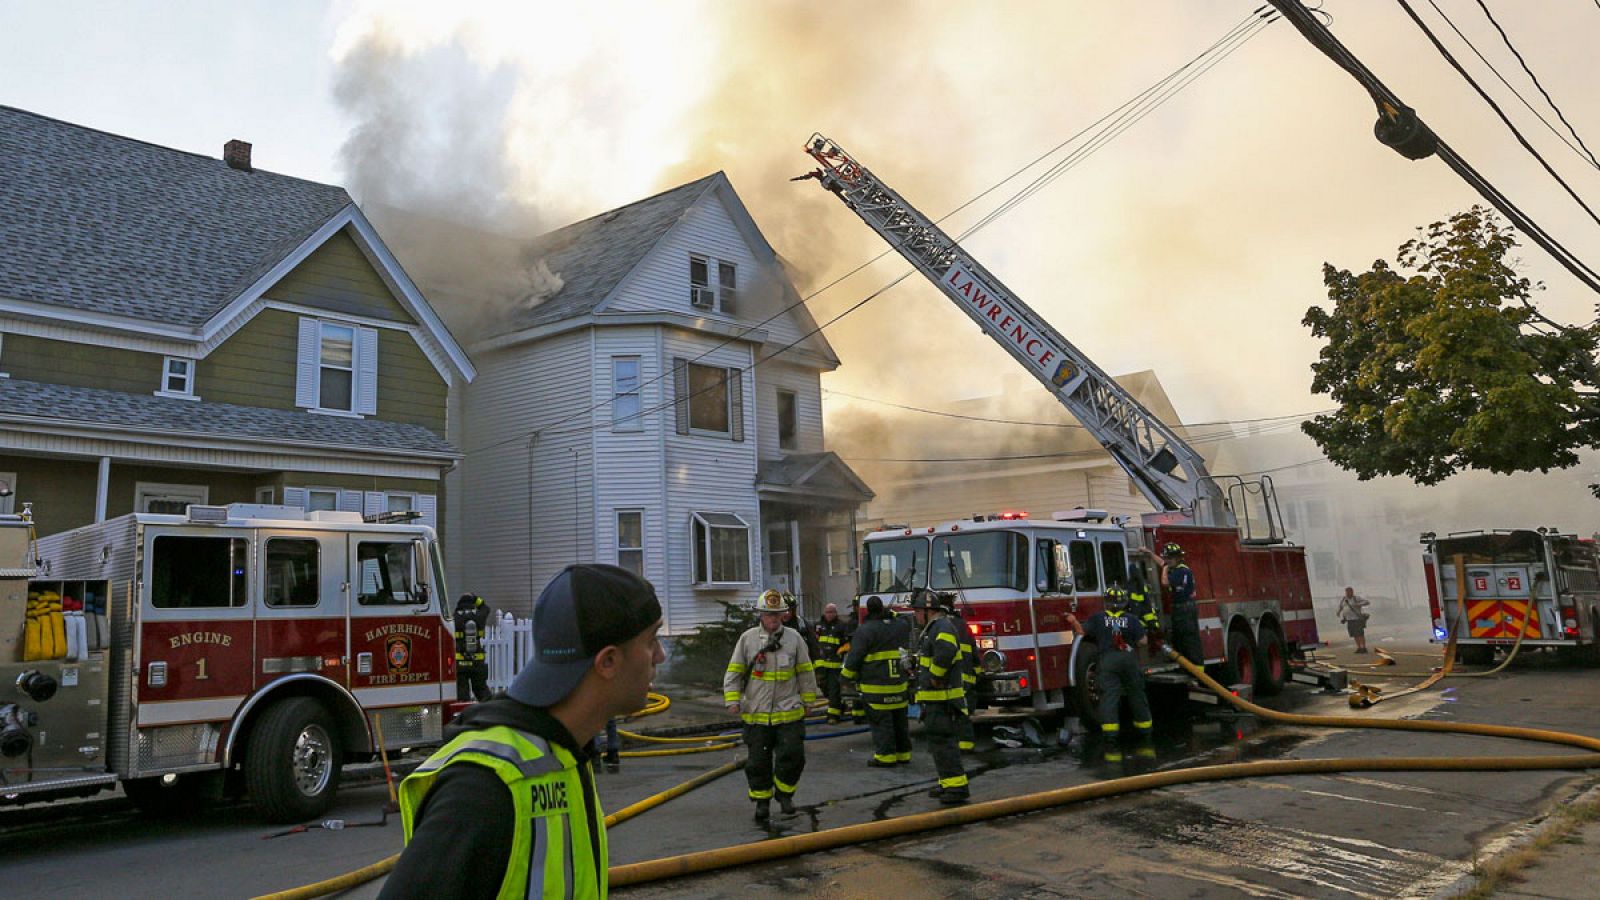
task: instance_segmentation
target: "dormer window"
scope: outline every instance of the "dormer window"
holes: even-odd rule
[[[737,277],[735,264],[719,261],[718,267],[719,279],[718,287],[719,295],[720,311],[730,315],[735,313],[737,309]]]
[[[718,312],[728,315],[734,314],[737,308],[737,268],[734,263],[712,259],[703,256],[691,255],[689,271],[690,291],[690,304],[693,309],[708,312]]]
[[[715,294],[711,287],[709,277],[710,266],[707,258],[691,256],[690,261],[690,306],[696,309],[710,311],[715,309]]]
[[[315,412],[339,415],[371,415],[377,413],[377,375],[378,333],[376,329],[361,325],[304,317],[300,319],[296,379],[296,406]]]
[[[156,394],[160,396],[187,399],[198,399],[194,394],[195,368],[195,360],[190,358],[165,356],[163,364],[160,387]]]

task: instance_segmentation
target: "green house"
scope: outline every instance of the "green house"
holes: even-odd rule
[[[443,520],[443,477],[463,456],[447,439],[450,396],[475,376],[471,362],[344,189],[251,168],[249,143],[229,141],[222,160],[161,147],[0,105],[0,514],[30,505],[41,533],[48,534],[131,512],[180,512],[191,503],[257,502],[371,513],[414,510],[435,527]]]

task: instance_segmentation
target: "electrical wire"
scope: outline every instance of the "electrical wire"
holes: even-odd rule
[[[962,420],[1005,425],[1084,430],[1087,426],[1077,423],[1044,422],[995,418],[930,409],[850,393],[824,387],[823,392],[827,394],[919,413]],[[1275,422],[1290,419],[1304,419],[1336,412],[1336,407],[1316,411],[1255,418],[1223,420],[1187,423],[1183,422],[1175,423],[1170,427],[1183,428]]]
[[[1571,123],[1565,116],[1563,112],[1539,80],[1530,67],[1523,56],[1513,43],[1505,30],[1500,24],[1483,0],[1477,0],[1478,5],[1482,10],[1489,21],[1500,35],[1507,48],[1517,60],[1530,79],[1543,96],[1547,103],[1556,114],[1562,123],[1566,126],[1572,137],[1582,149],[1583,154],[1587,155],[1589,162],[1596,167],[1600,169],[1600,159],[1597,159],[1584,142]],[[1541,121],[1545,121],[1541,115],[1540,117]],[[1502,83],[1506,80],[1501,77]],[[1523,100],[1524,104],[1527,105],[1527,101]],[[1522,99],[1520,94],[1516,95]],[[1475,47],[1473,52],[1477,52]],[[1512,93],[1516,93],[1515,88]],[[1471,46],[1470,41],[1467,45]],[[1496,72],[1497,77],[1500,74]],[[1449,21],[1446,16],[1446,21]],[[1532,110],[1531,104],[1529,107]],[[1478,55],[1482,58],[1481,54]]]

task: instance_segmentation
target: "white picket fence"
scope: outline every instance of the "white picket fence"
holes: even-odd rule
[[[515,675],[533,655],[532,619],[519,619],[506,612],[492,617],[487,629],[485,644],[489,688],[494,692],[508,688]]]

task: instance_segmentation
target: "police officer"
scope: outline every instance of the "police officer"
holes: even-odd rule
[[[1106,590],[1104,610],[1091,616],[1086,624],[1069,614],[1066,622],[1076,634],[1094,642],[1098,649],[1097,679],[1100,695],[1098,714],[1103,735],[1114,737],[1120,732],[1120,710],[1122,698],[1127,697],[1134,726],[1141,735],[1148,735],[1152,726],[1152,718],[1137,649],[1145,640],[1145,631],[1141,623],[1128,612],[1128,592],[1118,586]]]
[[[662,626],[661,608],[651,585],[630,571],[606,564],[570,566],[555,577],[535,602],[532,621],[535,655],[515,678],[505,696],[469,707],[445,732],[447,743],[400,784],[399,797],[406,848],[385,884],[380,898],[606,897],[608,865],[604,818],[590,763],[594,747],[580,744],[576,736],[596,735],[610,718],[642,709],[657,666],[665,658],[657,635]]]
[[[468,593],[460,596],[453,615],[458,702],[466,702],[472,700],[483,701],[489,698],[485,641],[487,625],[491,612],[482,597]]]
[[[755,601],[760,623],[743,633],[737,641],[724,677],[724,697],[729,711],[742,717],[747,758],[745,768],[749,798],[756,803],[755,816],[759,822],[770,818],[770,801],[776,795],[783,814],[794,814],[792,799],[805,764],[804,737],[805,704],[815,702],[817,689],[813,662],[802,636],[783,624],[787,607],[778,590],[768,589]]]
[[[819,651],[815,661],[816,671],[821,692],[827,699],[827,720],[829,724],[836,724],[842,715],[842,658],[840,654],[841,647],[850,643],[854,628],[852,623],[839,616],[836,604],[829,603],[824,606],[822,617],[813,629],[814,639]]]
[[[915,699],[921,706],[921,718],[940,783],[929,793],[945,805],[964,804],[969,798],[968,778],[963,768],[959,746],[960,722],[967,714],[960,664],[961,644],[954,622],[949,614],[953,606],[953,595],[921,589],[913,593],[912,608],[922,629],[918,649],[918,678]]]
[[[841,669],[841,680],[857,683],[860,703],[871,730],[874,754],[868,765],[876,768],[910,763],[911,753],[908,720],[908,678],[902,660],[910,641],[909,623],[889,613],[880,597],[873,594],[866,600],[866,618],[853,634],[850,650]]]
[[[1196,584],[1194,574],[1186,563],[1184,550],[1179,544],[1168,542],[1155,562],[1170,591],[1171,598],[1170,619],[1170,636],[1172,646],[1182,655],[1198,665],[1204,662],[1195,597]]]
[[[963,617],[952,608],[949,616],[957,630],[961,645],[960,665],[967,715],[958,720],[958,748],[963,752],[975,751],[975,730],[972,718],[976,710],[977,676],[977,647],[971,631]]]

